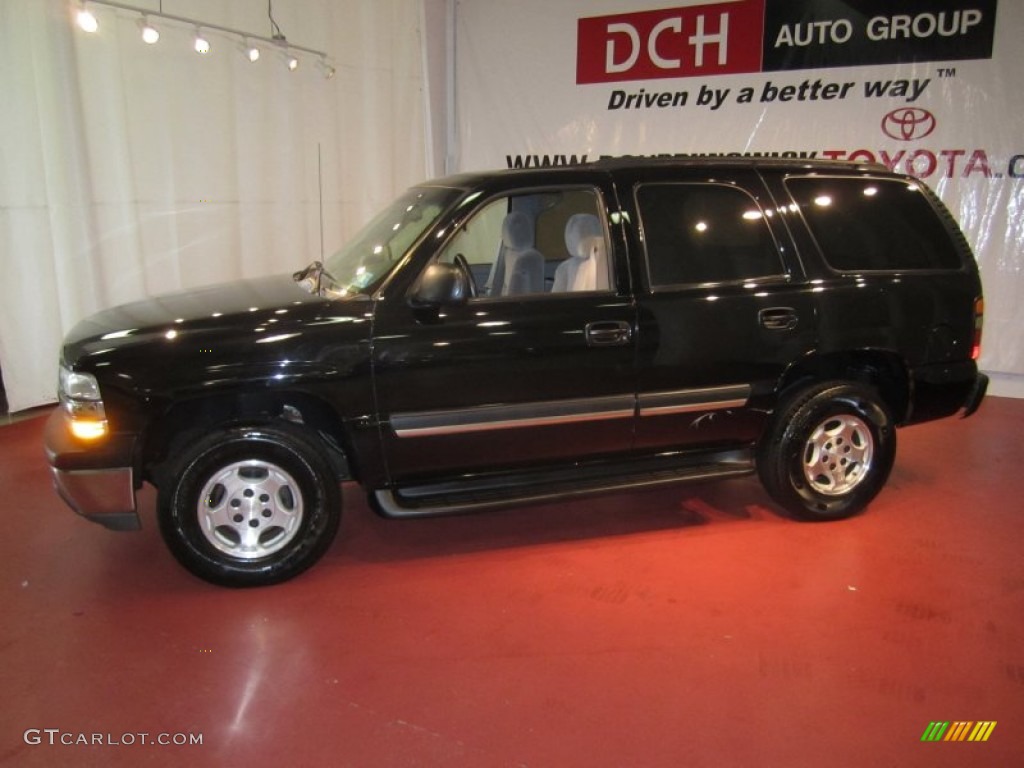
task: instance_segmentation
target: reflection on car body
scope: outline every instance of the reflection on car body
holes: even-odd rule
[[[895,428],[977,409],[988,381],[977,369],[983,312],[980,278],[970,249],[950,215],[923,183],[878,167],[842,163],[753,160],[638,161],[622,159],[573,167],[465,174],[425,183],[399,197],[337,253],[289,276],[243,281],[109,309],[81,322],[64,341],[60,390],[62,406],[47,425],[47,450],[59,493],[76,511],[111,528],[138,528],[135,492],[144,481],[158,486],[157,523],[171,551],[191,572],[216,583],[239,586],[270,584],[297,575],[322,556],[338,529],[341,480],[361,482],[378,512],[397,517],[463,512],[614,490],[757,473],[771,498],[792,515],[813,521],[843,518],[861,511],[884,486],[895,457]]]

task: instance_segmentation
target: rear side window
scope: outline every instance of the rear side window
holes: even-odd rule
[[[788,178],[785,183],[821,250],[826,263],[836,271],[894,271],[956,269],[961,268],[961,259],[939,216],[918,184],[905,180],[856,177],[815,177]]]
[[[635,192],[641,220],[651,288],[748,280],[783,274],[783,269],[774,240],[764,220],[764,215],[755,200],[742,190],[728,186],[705,183],[642,184]]]

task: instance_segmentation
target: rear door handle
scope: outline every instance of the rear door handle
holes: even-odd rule
[[[590,346],[619,346],[629,344],[631,339],[631,325],[624,321],[598,321],[589,323],[585,327],[586,343]]]
[[[796,327],[799,321],[798,315],[795,309],[788,307],[774,307],[760,310],[758,316],[760,325],[766,329],[771,330],[790,330]]]

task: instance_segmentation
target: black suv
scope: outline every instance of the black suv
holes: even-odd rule
[[[894,461],[896,427],[977,409],[988,381],[977,369],[983,306],[979,275],[970,248],[948,211],[922,182],[875,166],[825,162],[616,160],[574,167],[464,174],[417,186],[391,204],[338,253],[293,275],[244,281],[115,307],[84,320],[66,338],[60,368],[60,401],[47,426],[46,447],[59,493],[79,514],[118,530],[139,528],[135,493],[145,480],[158,487],[157,520],[171,552],[193,573],[212,582],[237,586],[270,584],[295,576],[324,554],[339,527],[341,481],[358,480],[380,514],[401,517],[470,511],[596,492],[758,473],[770,497],[797,518],[828,521],[857,513],[882,489]]]

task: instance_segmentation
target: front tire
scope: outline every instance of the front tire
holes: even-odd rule
[[[815,521],[843,519],[859,513],[875,498],[887,481],[895,459],[896,441],[895,427],[886,407],[874,390],[864,385],[834,381],[818,384],[803,390],[783,401],[758,448],[758,472],[763,485],[772,498],[796,518]]]
[[[234,587],[264,586],[290,579],[313,565],[326,551],[338,531],[341,504],[340,485],[316,440],[300,429],[284,424],[222,428],[209,433],[183,454],[160,489],[157,502],[160,532],[172,553],[190,572],[211,583]]]

